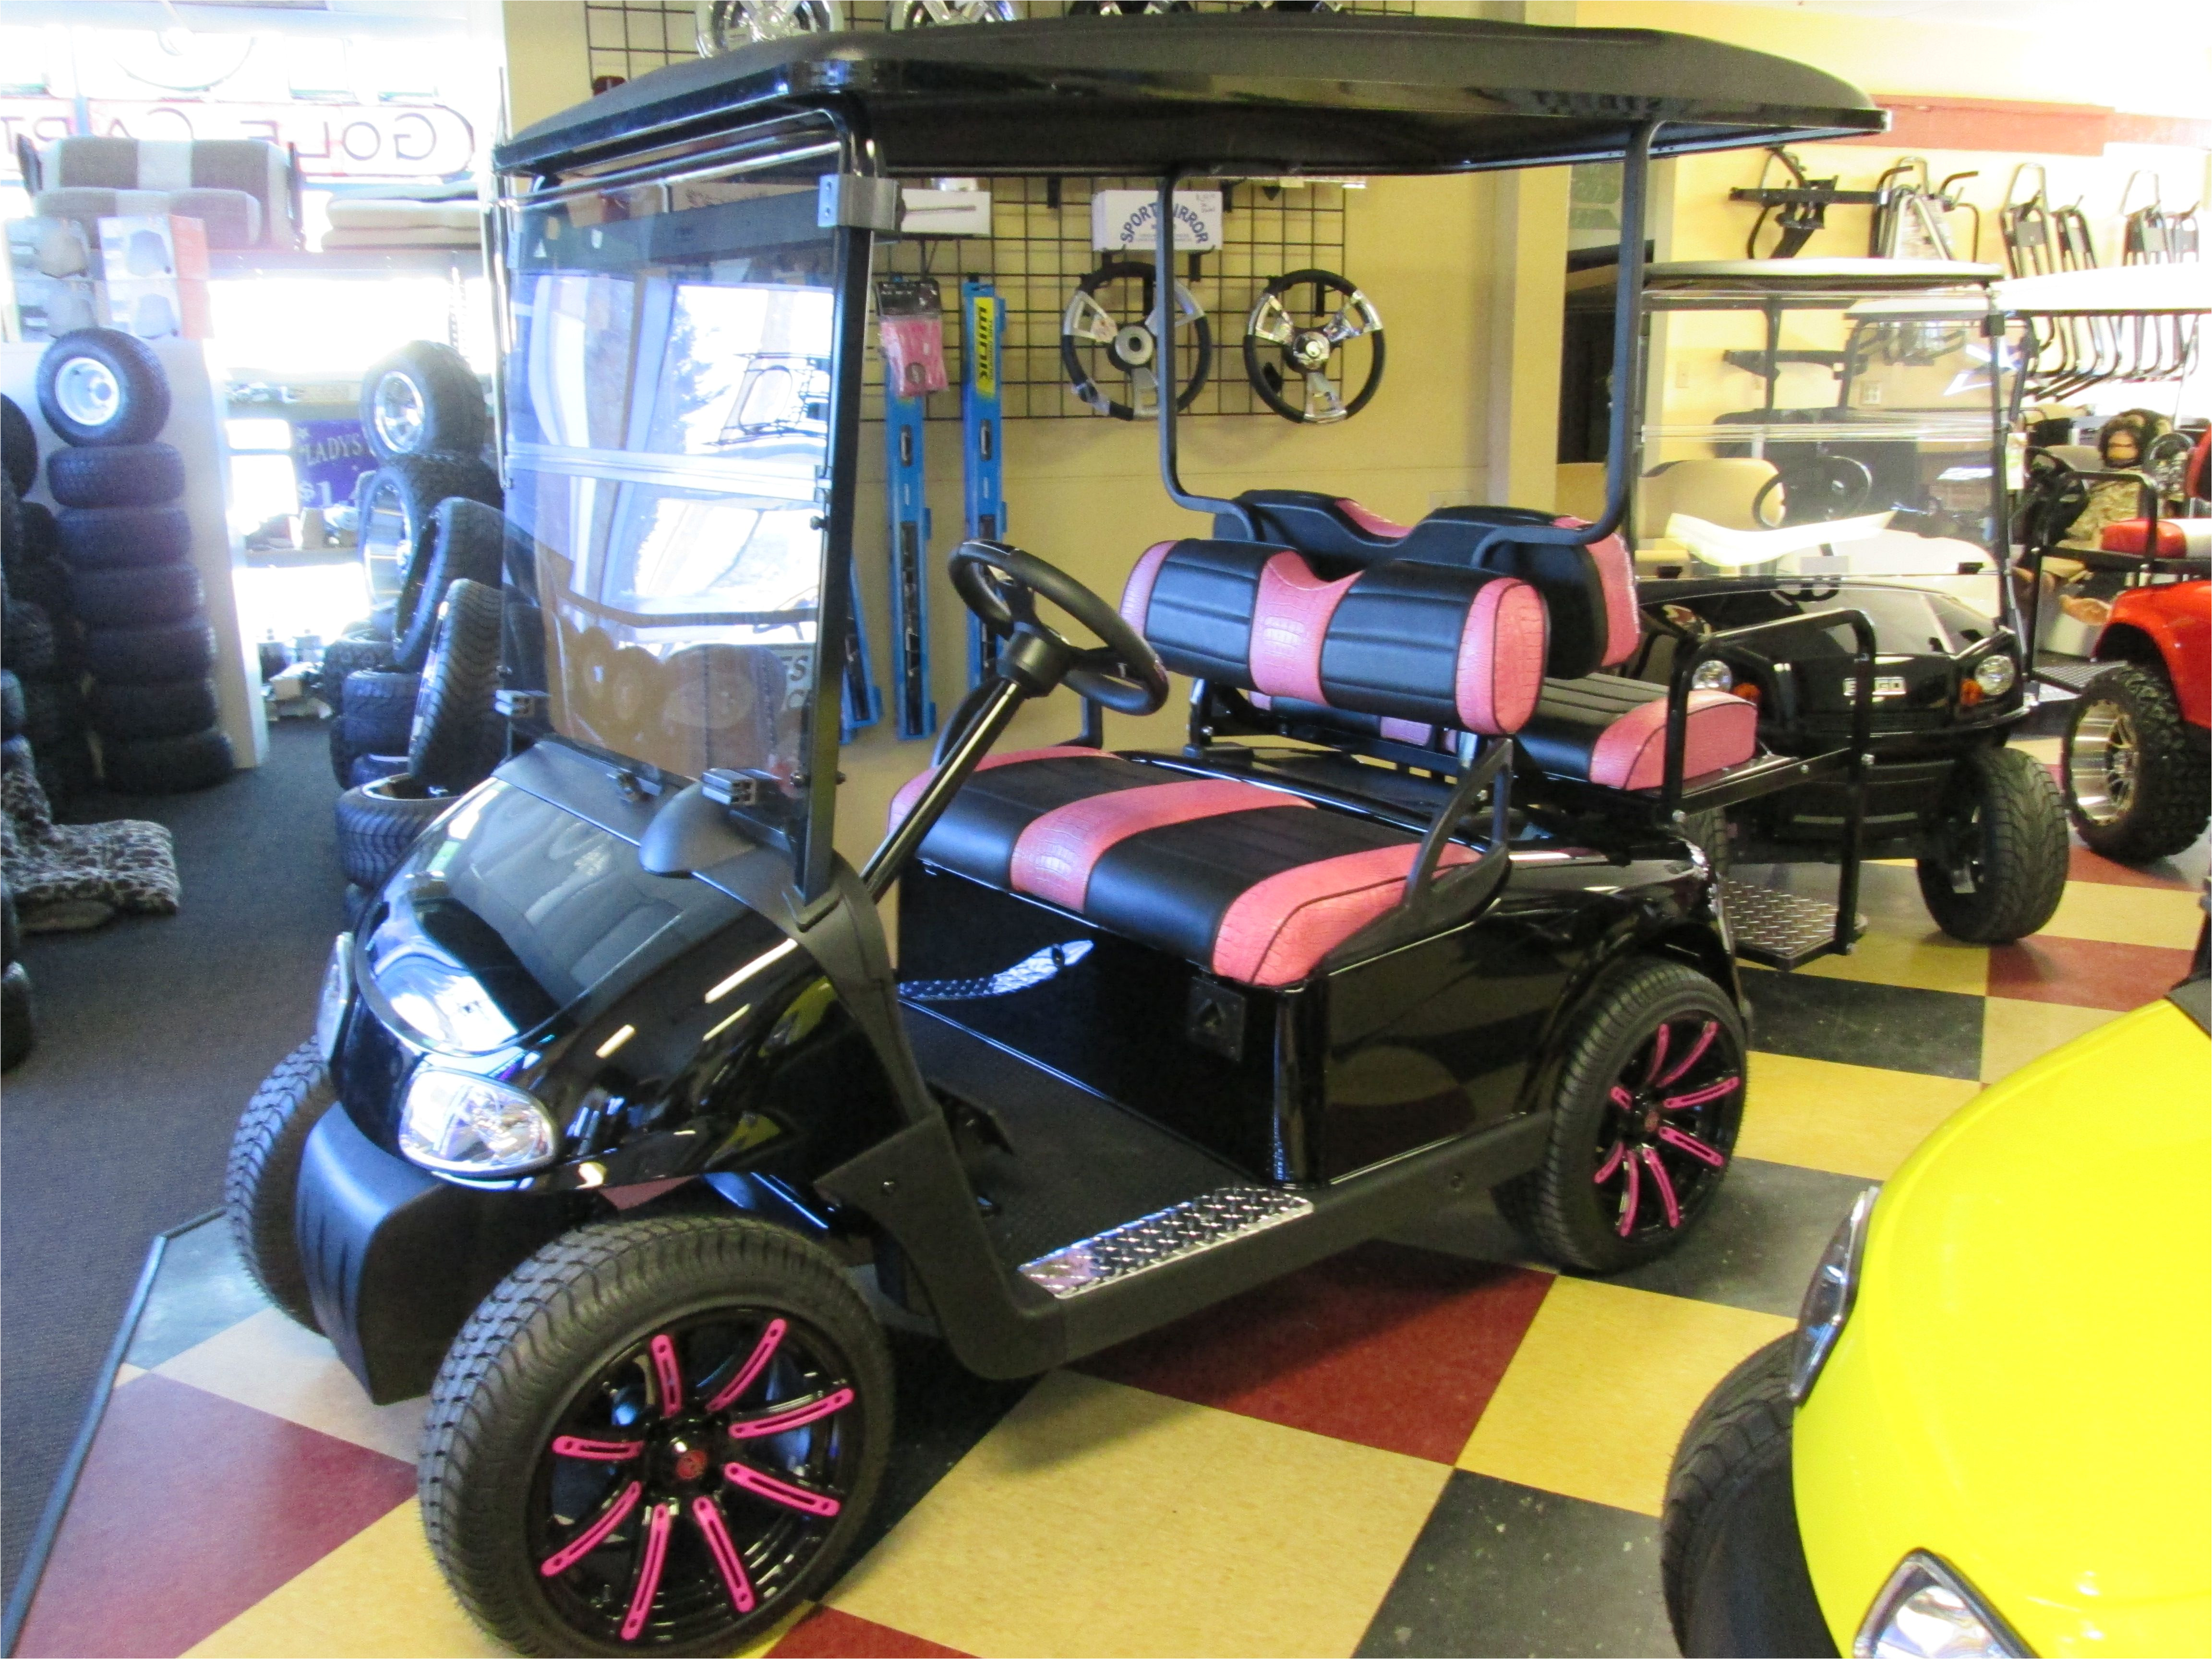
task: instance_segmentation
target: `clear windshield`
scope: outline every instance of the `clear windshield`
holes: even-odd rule
[[[537,566],[514,586],[535,584],[536,637],[510,641],[510,668],[539,647],[552,729],[582,744],[691,777],[717,767],[772,780],[795,809],[804,724],[815,677],[837,277],[832,232],[817,228],[818,177],[833,165],[826,155],[763,169],[525,199],[509,218],[510,351],[507,386],[508,513],[534,538]]]
[[[2003,522],[1996,418],[2001,391],[1983,296],[1712,295],[1689,291],[1651,295],[1652,337],[1634,524],[1642,569],[1681,568],[1683,574],[1888,578],[1944,587],[1993,616],[1997,609],[1996,560]]]

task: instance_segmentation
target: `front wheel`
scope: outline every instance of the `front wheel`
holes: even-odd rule
[[[1796,1521],[1792,1477],[1792,1407],[1787,1394],[1794,1336],[1784,1336],[1756,1351],[1722,1380],[1688,1425],[1674,1455],[1664,1503],[1661,1543],[1663,1596],[1680,1651],[1686,1656],[1826,1655],[1837,1653],[1812,1586]]]
[[[247,1104],[235,1130],[227,1167],[224,1192],[226,1217],[243,1265],[270,1300],[292,1320],[311,1330],[319,1329],[294,1228],[296,1190],[304,1148],[315,1126],[337,1098],[317,1043],[311,1040],[294,1050],[268,1075]]]
[[[2092,851],[2122,862],[2139,863],[2172,856],[2194,844],[2212,814],[2212,789],[2208,789],[2208,749],[2203,736],[2185,726],[2170,685],[2162,676],[2142,665],[2128,665],[2108,669],[2089,682],[2073,706],[2061,750],[2067,805],[2074,825]]]
[[[1544,1160],[1536,1170],[1494,1189],[1500,1211],[1544,1254],[1571,1269],[1601,1273],[1621,1271],[1669,1251],[1708,1209],[1725,1173],[1741,1121],[1746,1075],[1745,1030],[1739,1011],[1716,982],[1679,962],[1637,957],[1607,969],[1576,1017],[1554,1103],[1553,1127]]]
[[[1946,790],[1928,850],[1917,861],[1919,883],[1929,912],[1943,931],[1966,942],[1988,945],[2010,943],[2047,924],[2063,896],[2069,862],[2065,811],[2057,787],[2045,766],[2021,750],[2002,747],[1973,750],[1960,760]]]
[[[833,1258],[806,1239],[748,1217],[690,1215],[627,1220],[568,1234],[526,1260],[480,1306],[453,1345],[434,1388],[418,1476],[423,1521],[434,1555],[463,1605],[496,1638],[532,1655],[735,1652],[824,1582],[867,1519],[888,1458],[892,1422],[892,1369],[882,1331]]]

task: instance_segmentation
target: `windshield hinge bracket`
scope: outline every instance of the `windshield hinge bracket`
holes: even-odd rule
[[[817,227],[822,228],[857,228],[887,234],[897,234],[902,204],[901,186],[896,179],[851,173],[828,173],[820,178]]]

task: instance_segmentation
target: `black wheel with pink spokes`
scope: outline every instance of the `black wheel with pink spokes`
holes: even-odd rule
[[[1711,1206],[1732,1157],[1746,1091],[1746,1042],[1741,1015],[1723,988],[1683,963],[1638,957],[1610,969],[1593,987],[1570,1026],[1545,1160],[1536,1170],[1495,1189],[1500,1208],[1545,1254],[1566,1267],[1594,1273],[1620,1271],[1666,1253],[1682,1239]]]
[[[879,1328],[832,1257],[805,1239],[746,1217],[690,1215],[624,1221],[572,1234],[537,1253],[487,1298],[453,1346],[434,1389],[419,1477],[426,1533],[460,1601],[494,1636],[527,1653],[732,1652],[832,1573],[872,1507],[888,1453],[892,1409],[890,1358]]]

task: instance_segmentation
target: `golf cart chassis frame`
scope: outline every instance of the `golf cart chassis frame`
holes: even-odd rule
[[[1513,1014],[1521,1074],[1485,1122],[1332,1178],[1301,1156],[1251,1173],[1261,1190],[1291,1191],[1308,1206],[1295,1224],[1252,1231],[1061,1297],[1024,1279],[994,1252],[947,1121],[911,1050],[875,898],[897,876],[904,852],[1013,712],[1004,696],[952,718],[938,780],[863,875],[838,860],[831,843],[838,739],[836,699],[817,686],[799,780],[814,810],[787,849],[690,784],[641,767],[544,742],[508,761],[498,778],[635,846],[648,872],[696,876],[753,913],[638,982],[594,987],[543,1044],[500,1076],[538,1095],[562,1122],[595,1073],[588,1056],[625,1018],[726,975],[733,946],[800,945],[756,975],[747,995],[772,1012],[826,977],[836,997],[820,1042],[847,1056],[842,1089],[795,1087],[795,1073],[818,1049],[764,1053],[759,1019],[689,1053],[678,1081],[727,1077],[727,1088],[657,1097],[680,1109],[599,1158],[577,1158],[532,1177],[478,1185],[428,1176],[398,1156],[395,1117],[415,1061],[356,947],[354,987],[332,1069],[342,1100],[310,1136],[299,1187],[297,1231],[319,1322],[377,1401],[421,1392],[467,1313],[531,1249],[613,1206],[721,1200],[777,1213],[862,1261],[889,1243],[962,1363],[987,1377],[1029,1376],[1152,1328],[1532,1169],[1543,1154],[1568,1028],[1593,980],[1625,955],[1656,952],[1694,965],[1742,1006],[1725,927],[1701,860],[1682,857],[1670,822],[1680,811],[1809,776],[1863,770],[1865,748],[1748,767],[1692,792],[1681,780],[1688,680],[1704,653],[1677,664],[1663,790],[1590,830],[1598,846],[1534,854],[1510,926],[1528,950],[1549,953],[1548,997]],[[852,561],[869,228],[841,222],[836,231],[841,314],[834,349],[819,638],[842,638]],[[542,188],[556,192],[722,169],[744,155],[834,155],[844,174],[879,174],[872,143],[834,106],[749,131],[739,143],[684,144]],[[1458,896],[1463,915],[1426,915],[1427,944],[1457,948],[1459,994],[1480,1010],[1495,981],[1475,943],[1498,884],[1462,872],[1430,888]],[[1304,987],[1243,994],[1276,1005],[1275,1031],[1292,1052],[1313,1042],[1334,981],[1361,962],[1335,959]],[[1623,254],[1641,271],[1641,219],[1655,121],[1629,130]],[[1626,512],[1631,404],[1621,400],[1605,520],[1586,530],[1539,532],[1585,544],[1611,532]],[[1188,495],[1179,483],[1172,392],[1160,398],[1162,473],[1174,500],[1203,512],[1240,509]],[[1468,764],[1430,839],[1471,805],[1467,787],[1511,750],[1500,746]],[[1871,626],[1853,612],[1861,730],[1871,687]],[[778,1101],[773,1133],[747,1139],[751,1103]],[[1370,932],[1369,963],[1419,948]],[[506,265],[496,258],[502,372],[507,355]],[[1495,828],[1480,869],[1502,877],[1510,857]],[[1159,255],[1171,264],[1172,212],[1161,213]],[[1620,337],[1634,351],[1637,308],[1624,307]],[[502,198],[494,234],[505,236],[514,204]],[[1506,1029],[1496,1007],[1467,1026]],[[1296,1112],[1327,1110],[1315,1092]],[[1162,179],[1164,208],[1181,171]]]

